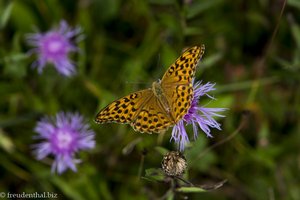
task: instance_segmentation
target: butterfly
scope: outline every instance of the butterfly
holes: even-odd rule
[[[101,110],[97,115],[95,119],[96,123],[109,123],[113,122],[130,124],[134,130],[143,133],[154,133],[152,132],[160,133],[165,132],[169,127],[173,126],[186,115],[191,105],[193,97],[193,80],[198,62],[202,57],[205,50],[205,45],[195,46],[188,49],[170,66],[161,79],[152,83],[152,87],[132,93],[119,99],[114,101]]]

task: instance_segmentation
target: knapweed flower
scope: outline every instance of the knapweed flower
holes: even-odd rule
[[[60,174],[69,168],[74,171],[76,171],[76,164],[80,162],[80,160],[75,158],[75,154],[81,150],[85,150],[94,148],[95,144],[94,137],[94,132],[90,128],[84,121],[83,117],[77,113],[68,113],[60,112],[54,117],[46,117],[40,120],[37,124],[34,130],[38,135],[34,137],[34,139],[43,140],[38,144],[34,144],[34,152],[38,160],[42,159],[49,155],[54,156],[54,161],[52,165],[52,172],[56,171]]]
[[[68,57],[69,52],[75,52],[79,50],[76,46],[74,42],[78,41],[80,39],[81,29],[82,28],[78,27],[73,29],[68,26],[68,25],[65,21],[61,21],[60,26],[46,33],[42,33],[28,34],[27,39],[28,44],[36,47],[29,51],[30,54],[37,54],[38,58],[32,65],[33,67],[37,68],[39,73],[42,72],[47,63],[52,63],[58,72],[65,76],[70,76],[76,73],[74,64]]]
[[[198,104],[202,96],[207,96],[212,99],[214,98],[208,95],[209,91],[215,90],[214,85],[216,84],[207,83],[203,85],[199,82],[194,84],[194,95],[191,106],[187,114],[173,127],[171,140],[173,139],[178,144],[180,151],[184,151],[185,145],[189,142],[189,138],[184,125],[192,124],[194,135],[194,139],[196,139],[198,135],[199,128],[209,137],[213,137],[210,133],[210,128],[216,128],[221,131],[221,125],[212,117],[216,116],[221,117],[225,117],[217,113],[225,110],[225,108],[207,108]]]

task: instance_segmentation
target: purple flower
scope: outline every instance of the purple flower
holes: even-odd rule
[[[64,172],[68,168],[76,172],[76,164],[80,162],[80,160],[75,158],[75,154],[79,151],[94,148],[95,144],[94,137],[94,133],[87,124],[84,123],[84,118],[77,113],[67,113],[61,112],[57,114],[56,113],[56,117],[46,117],[39,121],[34,130],[39,134],[34,138],[42,140],[41,143],[34,145],[34,151],[37,159],[40,160],[44,158],[49,155],[54,156],[54,161],[52,165],[52,172],[56,171],[60,174]]]
[[[217,113],[225,110],[225,108],[206,108],[199,105],[200,98],[205,95],[212,99],[215,99],[207,94],[210,91],[215,90],[214,85],[216,84],[207,83],[203,85],[198,81],[194,86],[194,95],[191,106],[187,114],[173,127],[171,140],[173,139],[178,144],[180,151],[184,151],[185,145],[189,142],[189,138],[184,125],[192,124],[193,128],[194,135],[194,139],[196,139],[198,135],[199,128],[209,137],[213,137],[210,133],[210,128],[216,128],[221,131],[221,125],[212,117],[216,116],[221,117],[225,117]]]
[[[67,57],[70,52],[76,52],[79,50],[72,41],[81,34],[81,28],[79,27],[72,29],[68,25],[65,21],[61,21],[59,27],[50,31],[45,33],[41,33],[29,34],[27,37],[27,42],[31,45],[36,47],[29,51],[30,54],[34,53],[38,55],[38,59],[31,65],[36,68],[37,68],[39,73],[41,73],[46,65],[46,63],[52,63],[58,72],[65,76],[70,76],[75,74],[76,70],[73,62]]]

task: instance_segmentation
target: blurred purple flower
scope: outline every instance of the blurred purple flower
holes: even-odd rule
[[[39,121],[36,126],[34,130],[39,134],[33,138],[35,139],[44,140],[40,143],[34,145],[34,152],[38,160],[42,159],[49,155],[54,156],[54,161],[52,165],[52,173],[56,171],[60,174],[69,168],[74,171],[76,171],[76,164],[80,162],[80,160],[75,158],[76,153],[81,150],[91,149],[95,147],[94,133],[87,124],[84,123],[84,118],[77,113],[67,113],[61,112],[57,114],[56,113],[56,117],[46,117]]]
[[[77,38],[77,42],[80,38],[81,34],[81,28],[79,27],[73,29],[69,27],[65,21],[61,21],[59,27],[48,32],[42,33],[28,34],[27,39],[28,44],[36,47],[29,51],[30,54],[38,54],[38,59],[31,65],[36,68],[37,68],[39,73],[43,73],[42,72],[47,63],[52,63],[58,72],[65,76],[72,76],[76,71],[74,64],[68,57],[69,52],[75,52],[80,51],[73,42]]]
[[[186,144],[189,140],[185,127],[185,125],[192,124],[193,128],[194,135],[194,139],[196,139],[198,135],[198,126],[209,137],[213,137],[210,133],[210,128],[216,128],[221,131],[221,125],[212,117],[216,116],[221,117],[225,117],[217,113],[226,110],[225,108],[206,108],[198,104],[201,97],[205,95],[212,99],[214,98],[210,96],[206,93],[216,89],[214,87],[215,84],[207,83],[203,85],[198,81],[194,86],[194,97],[190,108],[188,112],[182,120],[181,120],[173,127],[171,140],[173,139],[178,144],[180,151],[184,150]]]

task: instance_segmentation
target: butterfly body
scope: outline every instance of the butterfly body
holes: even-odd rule
[[[100,111],[97,115],[95,121],[98,123],[108,123],[112,122],[121,123],[129,123],[136,131],[150,133],[155,132],[160,133],[165,131],[170,127],[174,125],[184,117],[191,105],[191,102],[193,98],[193,88],[192,83],[198,62],[204,53],[204,44],[200,47],[193,47],[184,52],[169,68],[161,80],[152,83],[152,87],[150,88],[132,93],[113,102]]]
[[[152,86],[152,90],[154,94],[159,101],[159,102],[163,108],[163,109],[169,113],[170,113],[171,109],[168,101],[162,86],[161,85],[161,81],[159,80],[155,82],[153,82]]]

